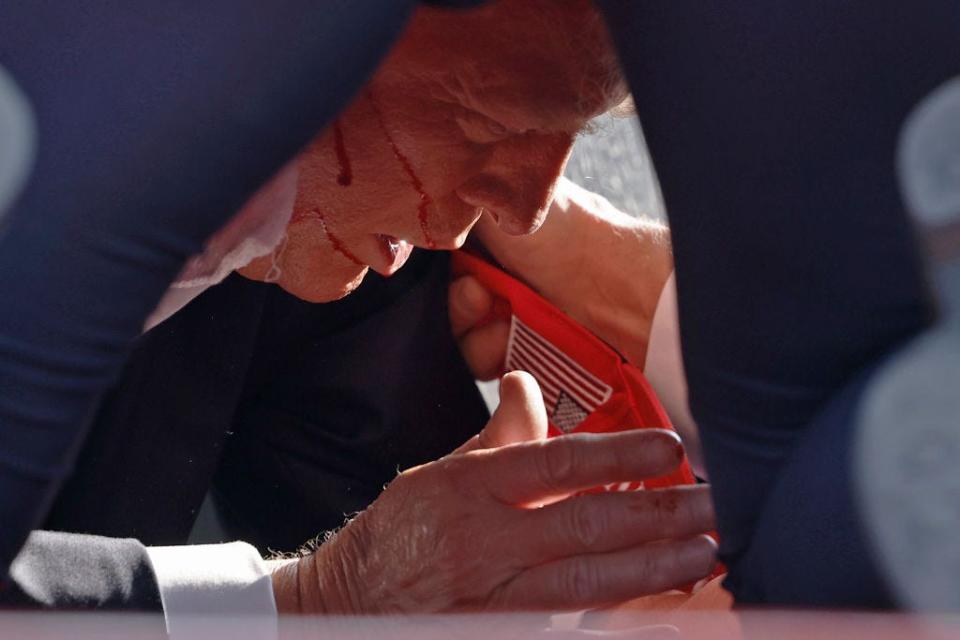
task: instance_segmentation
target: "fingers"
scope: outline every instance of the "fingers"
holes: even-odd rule
[[[489,292],[473,276],[464,276],[450,283],[448,294],[448,309],[452,332],[457,339],[461,337],[479,322],[492,310],[493,298]]]
[[[492,380],[503,371],[510,330],[510,323],[504,320],[494,320],[465,334],[458,342],[461,353],[475,379],[483,381]]]
[[[637,481],[667,474],[679,464],[683,457],[683,450],[678,437],[673,432],[657,429],[641,429],[609,434],[572,434],[539,442],[524,443],[490,451],[474,451],[468,455],[475,456],[473,473],[491,495],[505,504],[515,505],[542,502],[549,498],[609,483]]]
[[[661,540],[684,538],[713,530],[715,526],[715,517],[709,488],[706,484],[665,489],[595,494],[576,497],[539,509],[526,510],[518,513],[518,525],[508,551],[525,562],[540,563],[587,553],[611,552]]]
[[[534,440],[544,440],[547,435],[547,420],[546,411],[538,384],[532,376],[525,372],[516,371],[504,375],[500,383],[500,404],[487,424],[481,432],[454,452],[463,453],[474,450],[487,449]]]
[[[463,276],[450,284],[448,308],[452,332],[457,340],[463,357],[475,378],[481,380],[490,380],[502,372],[510,330],[509,323],[503,320],[494,320],[482,326],[476,326],[490,315],[495,300],[484,286],[472,276]]]
[[[716,544],[709,536],[701,535],[689,539],[645,545],[640,547],[608,553],[587,554],[543,564],[520,574],[497,594],[497,601],[509,602],[512,607],[522,609],[579,609],[608,604],[662,591],[695,581],[709,574],[715,564]]]

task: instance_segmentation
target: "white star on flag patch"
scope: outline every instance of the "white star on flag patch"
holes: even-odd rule
[[[540,386],[551,423],[564,433],[568,433],[574,429],[595,410],[612,396],[612,388],[583,367],[516,317],[512,316],[506,359],[507,370],[523,370],[534,376]]]

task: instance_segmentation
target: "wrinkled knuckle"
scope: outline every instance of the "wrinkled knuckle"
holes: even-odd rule
[[[603,536],[604,524],[600,510],[593,509],[591,503],[585,499],[572,499],[570,503],[570,507],[568,511],[568,529],[573,538],[574,543],[584,550],[592,549],[599,543]]]
[[[570,602],[585,603],[593,602],[599,590],[601,577],[596,565],[583,556],[568,563],[561,577],[563,592]]]
[[[573,439],[561,437],[549,441],[549,445],[541,448],[539,471],[542,482],[546,487],[551,489],[568,486],[575,476],[577,468],[577,450]]]

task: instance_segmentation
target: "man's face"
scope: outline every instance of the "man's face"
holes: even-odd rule
[[[329,130],[319,137],[300,158],[297,198],[286,239],[272,255],[256,260],[240,272],[257,280],[279,267],[279,285],[302,299],[319,302],[340,298],[358,286],[368,268],[389,276],[403,265],[413,246],[434,249],[457,249],[481,214],[492,215],[507,234],[527,234],[538,228],[549,206],[555,180],[562,173],[574,136],[590,118],[610,108],[625,97],[601,25],[587,2],[506,2],[465,13],[421,9],[406,35],[369,84]]]

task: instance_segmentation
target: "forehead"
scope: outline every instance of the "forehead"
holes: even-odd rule
[[[383,70],[403,82],[415,81],[440,100],[453,101],[485,115],[514,130],[575,131],[591,118],[619,103],[626,94],[615,56],[602,21],[589,2],[548,0],[544,4],[533,0],[502,0],[481,9],[468,12],[454,12],[422,8]]]

